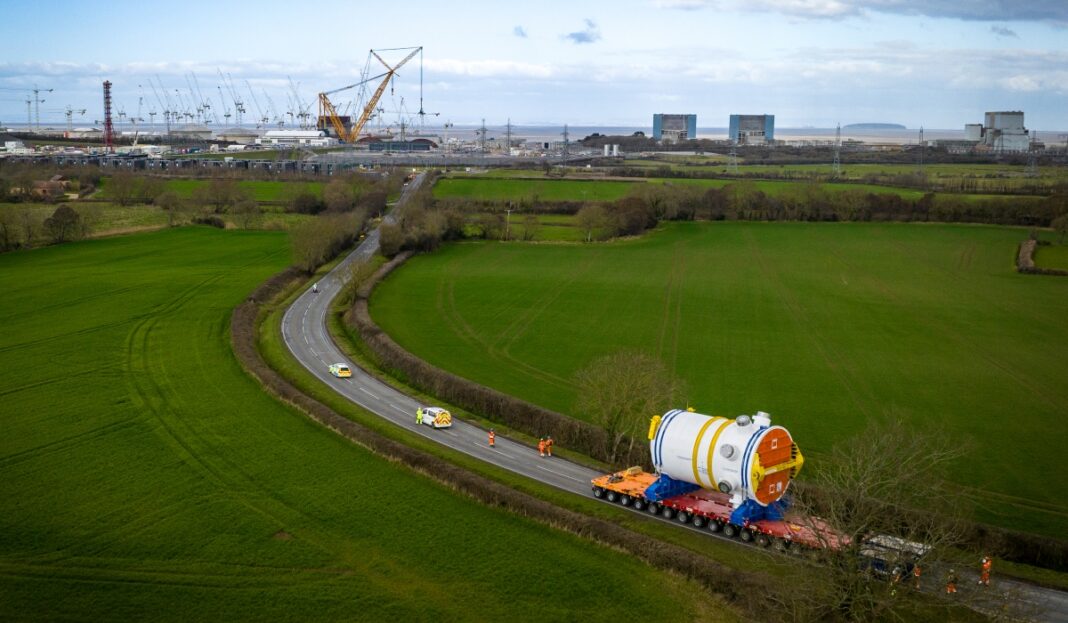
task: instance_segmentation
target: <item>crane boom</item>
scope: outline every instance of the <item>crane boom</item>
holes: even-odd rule
[[[323,128],[327,118],[337,134],[339,140],[353,144],[372,115],[386,88],[400,68],[422,51],[422,46],[411,49],[410,53],[395,65],[391,67],[373,48],[370,52],[380,63],[386,67],[387,71],[374,77],[341,88],[319,93],[320,115],[318,127]],[[370,82],[379,78],[383,79],[365,106],[359,118],[350,131],[346,132],[342,122],[329,98],[329,95]]]

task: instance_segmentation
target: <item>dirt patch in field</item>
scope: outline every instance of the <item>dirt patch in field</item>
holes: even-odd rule
[[[276,540],[289,541],[293,539],[293,535],[284,530],[280,530],[272,535],[272,538]]]

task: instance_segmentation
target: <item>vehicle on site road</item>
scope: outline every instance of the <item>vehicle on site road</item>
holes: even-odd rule
[[[329,372],[334,376],[338,378],[349,378],[353,375],[348,365],[341,363],[336,363],[329,366]]]
[[[418,417],[418,422],[436,429],[445,428],[450,428],[452,425],[452,418],[451,414],[448,410],[438,407],[425,407],[421,409],[422,413],[421,417]]]
[[[564,459],[545,460],[529,445],[498,435],[493,446],[487,445],[487,429],[454,418],[451,428],[436,430],[417,424],[413,415],[423,404],[351,363],[334,342],[327,328],[327,318],[332,301],[339,294],[354,263],[370,259],[378,249],[379,231],[374,228],[354,251],[318,282],[320,293],[316,294],[309,289],[296,298],[283,315],[282,332],[284,342],[293,355],[312,375],[329,384],[332,389],[362,408],[413,434],[420,435],[493,465],[577,495],[591,496],[591,482],[605,473]],[[1038,619],[1055,623],[1068,623],[1068,593],[1002,578],[997,583],[996,590],[1013,590],[1044,611]],[[660,514],[655,517],[679,528],[694,531],[744,547],[754,547],[741,542],[741,533],[730,539],[722,531],[712,534],[707,525],[703,528]],[[382,220],[388,223],[397,222],[394,213],[403,210],[406,200],[417,191],[426,176],[420,173],[404,188],[393,212]],[[334,362],[347,362],[353,376],[344,383],[334,383],[327,367]],[[622,497],[617,495],[615,503],[630,512],[651,517],[646,510],[620,504]],[[757,550],[763,555],[773,555],[765,550]]]

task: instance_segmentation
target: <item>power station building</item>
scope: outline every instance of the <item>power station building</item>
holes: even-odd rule
[[[658,141],[675,142],[697,139],[697,118],[695,114],[653,114],[653,139]]]
[[[983,124],[965,124],[965,138],[969,141],[975,141],[979,149],[999,152],[1018,152],[1027,151],[1030,147],[1030,135],[1024,124],[1024,113],[1020,111],[996,111],[985,113],[985,119]]]
[[[740,145],[762,145],[772,143],[774,139],[774,115],[748,115],[734,114],[730,116],[728,137],[730,141]]]

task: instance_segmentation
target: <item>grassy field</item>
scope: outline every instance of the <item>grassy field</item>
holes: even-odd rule
[[[1047,246],[1037,246],[1034,259],[1038,267],[1068,270],[1068,246],[1061,244],[1056,244]]]
[[[942,429],[970,449],[955,475],[962,486],[974,491],[982,518],[1013,527],[1060,534],[1068,524],[1068,505],[1055,483],[1068,478],[1059,444],[1068,434],[1068,358],[1068,280],[1017,275],[1013,270],[1014,250],[1027,233],[1020,229],[971,226],[885,224],[679,223],[636,241],[596,245],[453,244],[432,255],[419,256],[384,282],[372,299],[372,314],[402,345],[440,366],[487,385],[570,414],[575,398],[574,373],[595,357],[626,347],[655,353],[688,385],[690,402],[708,413],[733,414],[767,410],[791,429],[814,461],[841,436],[859,431],[871,418],[900,418],[925,430]],[[413,292],[434,298],[435,313],[409,305]]]
[[[261,180],[240,180],[236,182],[238,187],[248,191],[255,201],[287,201],[299,193],[308,192],[320,197],[324,184],[320,182],[292,182]],[[210,180],[204,179],[164,179],[164,188],[170,190],[183,197],[191,197],[196,188],[210,184]],[[107,183],[107,178],[103,178],[96,194],[97,198],[105,199],[109,198]]]
[[[560,180],[520,179],[508,177],[450,177],[438,181],[434,187],[434,196],[440,198],[465,197],[478,200],[493,201],[557,202],[562,201],[611,201],[625,197],[634,185],[647,183],[658,184],[668,183],[682,185],[692,185],[709,188],[720,188],[730,184],[744,183],[738,180],[722,179],[671,179],[651,178],[647,180]],[[908,200],[917,200],[926,193],[918,190],[857,183],[822,183],[821,187],[830,191],[852,191],[896,194]],[[744,182],[769,195],[778,196],[799,191],[810,182],[777,180],[754,180]],[[960,196],[967,200],[994,199],[1005,199],[1005,196],[964,194]],[[1036,201],[1035,197],[1017,197],[1022,201]]]
[[[0,314],[6,330],[0,336],[0,500],[0,619],[159,620],[470,620],[652,619],[667,612],[684,619],[734,620],[693,584],[655,571],[618,553],[460,497],[430,481],[385,461],[315,425],[267,396],[238,366],[229,349],[227,330],[230,311],[255,285],[288,263],[288,243],[283,233],[185,228],[0,255]],[[641,600],[618,600],[618,595],[641,595]]]

